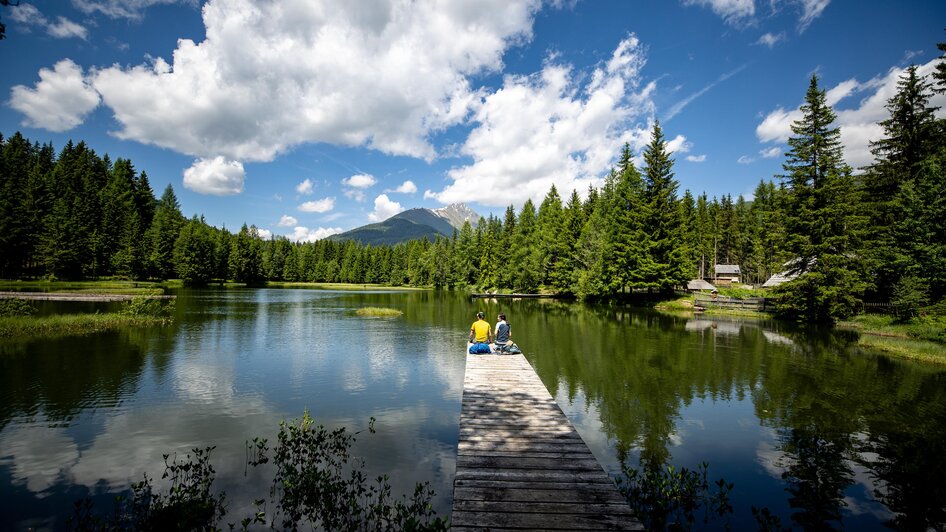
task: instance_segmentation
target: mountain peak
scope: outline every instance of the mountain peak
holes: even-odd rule
[[[468,220],[474,227],[482,217],[464,203],[454,203],[444,207],[431,210],[434,214],[448,221],[450,225],[458,229],[462,228],[463,223]]]

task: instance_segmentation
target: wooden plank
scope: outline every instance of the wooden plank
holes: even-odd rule
[[[593,515],[571,514],[541,514],[525,512],[475,512],[454,510],[451,521],[454,527],[463,527],[467,526],[480,527],[492,530],[511,529],[558,530],[643,530],[641,524],[630,521],[631,516],[602,514]]]
[[[522,355],[469,355],[467,359],[461,410],[452,527],[458,530],[536,529],[541,530],[640,530],[641,526],[623,498],[527,361]]]

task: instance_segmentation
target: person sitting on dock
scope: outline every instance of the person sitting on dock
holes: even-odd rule
[[[495,343],[499,349],[499,347],[504,346],[510,342],[511,333],[509,324],[506,321],[506,316],[503,312],[498,315],[498,320],[495,329],[496,333],[495,338]]]
[[[478,320],[471,325],[469,341],[472,343],[492,343],[492,329],[488,322],[485,321],[485,314],[479,311],[476,315]]]

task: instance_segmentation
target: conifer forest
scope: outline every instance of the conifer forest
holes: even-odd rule
[[[796,321],[829,322],[854,315],[863,301],[889,302],[914,308],[942,304],[946,290],[946,121],[936,118],[930,100],[934,92],[946,93],[946,60],[929,79],[918,75],[915,66],[906,70],[886,107],[890,115],[880,123],[886,136],[872,144],[873,164],[853,169],[843,159],[839,128],[817,77],[812,76],[783,161],[784,174],[761,180],[750,199],[680,191],[660,123],[654,123],[649,144],[637,155],[626,145],[601,186],[582,191],[549,190],[538,206],[529,200],[519,209],[509,206],[503,217],[490,216],[474,227],[467,223],[451,237],[375,247],[344,241],[293,242],[284,237],[261,238],[253,226],[233,230],[212,226],[201,215],[185,216],[170,184],[157,198],[146,173],[127,159],[101,156],[82,141],[59,147],[32,141],[17,132],[0,138],[0,277],[7,279],[178,279],[191,286],[226,280],[255,284],[271,281],[370,283],[530,292],[542,291],[606,300],[641,291],[669,293],[697,277],[710,277],[715,264],[740,264],[744,283],[759,285],[774,274],[787,271],[798,277],[772,292],[782,315]]]

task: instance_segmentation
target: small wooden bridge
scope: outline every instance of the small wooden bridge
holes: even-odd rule
[[[467,355],[454,493],[452,528],[460,530],[642,530],[641,525],[613,483],[558,406],[523,355],[491,355]]]

